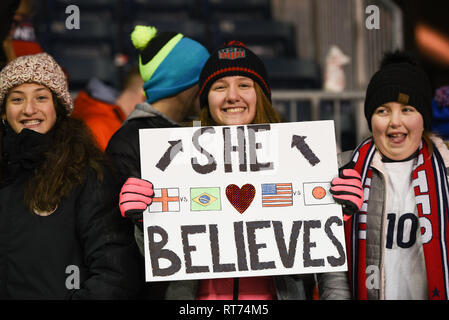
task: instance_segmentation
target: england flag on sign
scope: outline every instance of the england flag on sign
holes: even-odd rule
[[[180,212],[179,193],[179,188],[162,188],[160,189],[154,189],[154,195],[153,200],[149,207],[149,212]]]

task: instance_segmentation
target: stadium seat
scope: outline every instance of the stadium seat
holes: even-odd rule
[[[75,55],[63,55],[59,54],[55,55],[55,59],[65,70],[68,74],[69,88],[72,91],[77,91],[85,87],[86,83],[93,77],[95,77],[114,87],[118,87],[119,83],[118,71],[112,59],[104,58],[98,58]]]
[[[270,0],[200,0],[201,6],[203,9],[203,19],[207,19],[209,21],[213,21],[229,19],[236,20],[269,20],[272,18]]]
[[[272,57],[284,56],[285,57],[292,57],[296,56],[294,31],[293,25],[287,23],[270,20],[263,21],[223,20],[213,26],[213,31],[214,47],[218,46],[230,40],[238,40],[243,42],[259,56]]]
[[[130,56],[134,56],[136,50],[132,44],[130,39],[130,35],[136,25],[151,25],[156,27],[160,31],[167,31],[180,32],[186,36],[191,38],[201,43],[208,48],[207,42],[207,38],[205,29],[205,25],[200,22],[193,20],[165,20],[149,19],[144,15],[140,14],[136,14],[131,21],[128,22],[125,28],[126,40],[125,38],[124,45],[125,49],[123,50]]]
[[[146,16],[148,20],[156,19],[159,20],[176,20],[189,19],[195,15],[195,0],[125,0],[125,15],[129,18],[131,18],[138,14]]]
[[[75,1],[71,0],[46,0],[46,1],[50,8],[54,8],[57,12],[61,8],[65,8],[70,5],[77,5],[80,9],[80,11],[89,10],[89,11],[100,10],[109,10],[114,8],[118,4],[119,0],[79,0]]]
[[[266,66],[269,80],[273,89],[318,89],[322,88],[320,67],[315,61],[306,61],[294,58],[284,58],[280,57],[274,58],[262,58]]]
[[[79,29],[67,29],[65,20],[61,19],[54,19],[50,25],[50,38],[56,41],[64,41],[71,42],[75,41],[92,42],[96,42],[101,41],[113,43],[116,37],[117,25],[110,20],[101,20],[98,16],[83,14],[81,16]]]
[[[115,53],[119,51],[118,46],[118,28],[117,24],[113,23],[111,19],[101,15],[101,13],[96,14],[88,13],[83,13],[80,17],[80,29],[67,29],[64,17],[58,18],[54,18],[49,24],[49,29],[46,35],[45,49],[52,54],[64,54],[67,52],[80,52],[81,56],[90,55],[100,56],[112,59]]]

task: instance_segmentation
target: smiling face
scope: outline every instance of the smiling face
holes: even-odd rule
[[[9,90],[6,101],[6,119],[12,128],[16,133],[20,133],[22,129],[26,128],[43,134],[48,132],[55,124],[57,116],[51,91],[46,87],[42,85],[33,83],[25,83]]]
[[[250,124],[254,120],[256,113],[257,96],[256,94],[254,81],[248,77],[240,76],[229,76],[218,79],[214,82],[209,90],[208,99],[209,108],[211,116],[218,125],[235,125]]]
[[[371,119],[372,130],[374,142],[381,153],[385,156],[393,160],[402,160],[407,158],[415,152],[419,147],[424,129],[424,123],[422,115],[413,107],[404,105],[397,102],[389,102],[377,108],[374,113]]]

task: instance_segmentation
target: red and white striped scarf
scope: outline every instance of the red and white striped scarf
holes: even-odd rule
[[[429,299],[443,300],[449,298],[449,262],[448,258],[449,230],[448,216],[449,202],[449,189],[444,162],[440,153],[435,146],[432,156],[429,158],[428,147],[423,139],[419,149],[417,162],[413,169],[412,176],[417,209],[419,218],[426,221],[426,232],[431,232],[432,235],[429,240],[423,240],[423,245],[427,277]],[[367,215],[369,208],[369,197],[372,174],[371,162],[376,151],[373,139],[369,138],[360,144],[353,153],[352,160],[355,164],[355,168],[361,176],[365,199],[360,211],[345,223],[345,234],[347,250],[349,276],[353,297],[362,300],[367,299],[366,245]],[[423,234],[423,228],[420,233]]]

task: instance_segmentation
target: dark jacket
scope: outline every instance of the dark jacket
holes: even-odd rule
[[[112,137],[106,149],[106,153],[119,173],[120,179],[119,184],[122,185],[130,177],[141,177],[139,142],[139,129],[154,128],[161,128],[180,127],[181,125],[175,122],[153,108],[147,103],[137,104],[134,110],[126,120],[121,127]]]
[[[2,140],[2,177],[0,181],[0,299],[124,299],[136,297],[143,280],[138,259],[138,253],[132,234],[132,227],[123,222],[117,209],[117,190],[114,186],[111,174],[105,168],[104,179],[101,183],[92,169],[86,172],[86,178],[82,184],[74,188],[69,196],[60,202],[55,212],[47,216],[40,216],[28,209],[24,202],[24,185],[42,160],[43,151],[49,147],[48,136],[25,129],[18,135],[9,129]]]
[[[0,43],[4,44],[3,43],[8,36],[10,32],[15,12],[20,4],[20,0],[4,0],[0,2]],[[0,48],[0,71],[8,63],[7,58],[2,44]]]
[[[143,103],[137,105],[118,131],[111,138],[106,149],[106,153],[118,173],[116,181],[121,187],[129,177],[141,177],[139,136],[139,129],[180,127],[181,125],[175,122],[153,108],[147,103]],[[170,282],[145,283],[145,291],[143,298],[150,299],[165,299],[167,288]],[[141,229],[136,227],[135,232],[136,241],[142,254],[142,262],[144,265],[143,256],[143,241],[139,240],[144,237]],[[183,283],[186,281],[180,282],[177,283]]]

